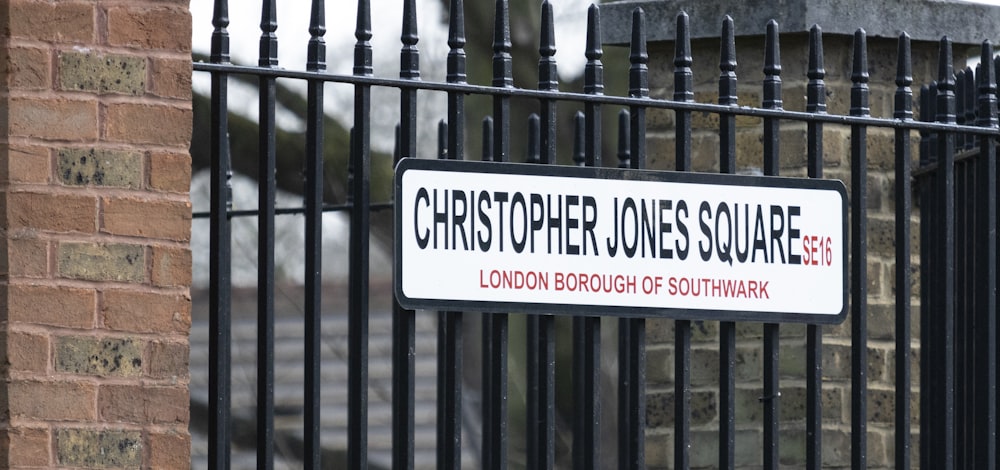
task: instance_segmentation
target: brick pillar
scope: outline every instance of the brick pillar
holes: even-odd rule
[[[0,413],[0,468],[56,467],[181,468],[189,465],[188,333],[190,326],[190,205],[189,200],[191,112],[190,19],[187,0],[117,2],[25,0],[0,1],[3,35],[0,45],[0,223],[0,349],[3,353]]]
[[[691,17],[695,102],[717,103],[722,15],[729,14],[735,19],[739,105],[761,107],[765,29],[768,19],[776,19],[780,26],[783,108],[805,112],[808,59],[808,29],[816,22],[823,28],[828,113],[849,115],[854,31],[859,27],[867,30],[871,116],[892,118],[899,31],[908,31],[912,38],[914,110],[919,116],[919,87],[937,78],[938,41],[943,34],[953,38],[956,61],[978,54],[978,42],[996,33],[990,23],[1000,12],[996,7],[915,0],[896,2],[797,0],[763,6],[758,2],[710,0],[697,3],[663,0],[602,4],[606,42],[628,44],[632,10],[637,6],[645,8],[649,45],[650,95],[665,99],[672,98],[675,16],[684,9]],[[892,468],[893,459],[895,363],[894,296],[894,130],[874,127],[868,129],[868,417],[868,467]],[[823,466],[850,466],[851,364],[850,318],[840,325],[823,327]],[[695,321],[692,328],[691,373],[691,461],[693,468],[717,466],[719,345],[718,322]],[[674,337],[672,321],[650,320],[647,337],[647,466],[669,468],[673,463]],[[759,323],[737,324],[736,381],[736,468],[758,468],[762,460],[762,329]],[[806,376],[805,326],[789,324],[780,326],[780,463],[799,468],[805,465]],[[673,169],[675,144],[673,111],[648,110],[647,162],[652,169]],[[694,113],[692,117],[692,165],[695,171],[717,172],[719,168],[718,114]],[[850,127],[824,125],[824,177],[850,182]],[[780,150],[781,176],[804,176],[807,153],[806,123],[782,120]],[[758,174],[763,168],[762,119],[737,116],[737,163],[739,170]],[[918,286],[914,286],[912,330],[912,448],[914,461],[919,450],[919,318]],[[919,135],[912,133],[913,159],[918,158]],[[915,222],[911,227],[915,243],[919,228]]]

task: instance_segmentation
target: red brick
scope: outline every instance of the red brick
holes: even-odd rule
[[[155,286],[166,287],[186,287],[191,285],[192,273],[192,265],[191,252],[189,248],[154,246],[152,253],[152,281]]]
[[[164,433],[150,433],[148,438],[149,446],[149,465],[153,468],[160,468],[164,469],[171,468],[177,469],[189,467],[191,463],[190,458],[190,435],[184,430]]]
[[[0,443],[1,448],[9,451],[6,456],[9,460],[3,461],[2,464],[8,465],[12,468],[31,467],[46,467],[50,466],[51,450],[51,441],[48,429],[18,427],[6,429],[0,433],[4,442]]]
[[[149,363],[149,376],[153,378],[169,379],[173,380],[180,379],[185,379],[189,377],[189,361],[190,349],[188,343],[184,342],[180,342],[156,341],[149,344],[148,365]]]
[[[191,324],[191,299],[186,295],[149,293],[126,290],[109,290],[104,292],[102,312],[105,326],[112,330],[148,333],[177,333],[188,334]]]
[[[6,83],[12,90],[46,90],[51,88],[51,56],[50,49],[26,47],[11,47],[0,50],[0,63],[6,75]]]
[[[0,253],[0,257],[5,255],[3,270],[11,276],[42,278],[48,276],[48,241],[36,239],[12,239],[7,240],[7,249],[5,253]]]
[[[93,99],[77,99],[73,100],[58,98],[11,98],[9,102],[9,131],[11,136],[26,137],[50,140],[77,141],[92,141],[98,138],[98,108],[97,101]],[[148,122],[155,122],[155,119],[141,123],[143,126],[149,128]]]
[[[96,405],[97,389],[94,384],[83,382],[62,382],[18,381],[9,382],[8,391],[10,414],[12,418],[21,418],[37,420],[94,420],[97,416]]]
[[[190,154],[185,153],[151,152],[149,159],[149,183],[151,188],[160,191],[182,193],[188,193],[190,189],[192,167]]]
[[[190,237],[191,217],[191,206],[189,202],[137,199],[139,198],[103,198],[103,218],[102,231],[112,234],[183,241],[188,241]]]
[[[162,146],[178,146],[186,149],[190,145],[192,120],[192,112],[189,104],[182,106],[171,106],[130,103],[112,103],[107,106],[105,135],[109,141],[148,144],[154,144]]]
[[[130,6],[108,8],[107,12],[108,30],[108,42],[114,46],[134,47],[141,49],[162,49],[189,52],[191,48],[191,18],[186,6],[150,8]]]
[[[62,194],[18,192],[7,194],[7,204],[8,227],[12,229],[21,228],[58,232],[70,232],[95,233],[97,226],[96,210],[97,212],[96,198],[91,196]]]
[[[190,54],[173,58],[152,58],[152,78],[150,91],[157,96],[168,98],[174,98],[186,100],[190,100],[192,96],[191,86],[192,78],[192,66]]]
[[[7,345],[6,352],[10,370],[33,372],[43,374],[47,373],[49,362],[49,341],[47,336],[20,332],[8,332],[6,341]]]
[[[86,329],[93,328],[95,324],[96,294],[94,290],[65,287],[10,285],[7,291],[7,309],[8,321],[48,325],[61,327]]]
[[[0,177],[13,183],[48,183],[51,178],[51,152],[48,147],[14,144],[6,144],[0,148],[7,153],[7,166],[0,169]]]
[[[22,38],[69,43],[93,43],[95,34],[95,2],[80,3],[64,2],[46,2],[27,0],[11,0],[10,5],[10,18],[6,24],[10,29],[10,36],[16,38]]]
[[[98,407],[101,419],[107,422],[121,422],[137,424],[187,424],[189,414],[189,397],[186,385],[167,387],[160,387],[137,385],[105,385],[100,387],[98,398]]]

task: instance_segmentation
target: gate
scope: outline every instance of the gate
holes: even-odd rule
[[[439,116],[417,116],[417,94],[441,93],[447,96],[447,111],[440,128],[438,157],[557,165],[557,106],[583,108],[575,117],[572,159],[576,165],[646,168],[647,109],[674,113],[675,171],[691,171],[692,115],[702,113],[718,117],[719,170],[736,174],[736,122],[742,116],[763,120],[763,174],[778,176],[781,123],[804,122],[807,127],[807,177],[823,178],[823,126],[850,127],[850,245],[851,427],[849,448],[852,468],[867,467],[868,128],[895,130],[894,251],[891,257],[896,286],[911,286],[911,194],[917,194],[920,250],[920,468],[994,468],[996,456],[996,184],[997,92],[992,45],[983,43],[980,68],[953,73],[951,42],[941,39],[938,82],[921,87],[919,120],[913,119],[909,37],[900,35],[893,119],[870,117],[866,35],[861,29],[854,36],[849,115],[827,114],[821,30],[811,29],[806,112],[783,110],[777,22],[767,24],[761,106],[738,104],[733,21],[723,20],[718,103],[694,102],[688,16],[677,15],[672,99],[650,98],[643,10],[633,12],[628,72],[628,96],[605,95],[599,8],[592,6],[588,16],[585,80],[582,92],[559,91],[551,3],[543,1],[537,90],[513,87],[509,10],[506,0],[496,0],[491,85],[467,83],[463,0],[450,0],[446,82],[421,81],[415,0],[404,0],[400,78],[376,77],[373,68],[371,8],[367,0],[359,0],[353,75],[326,73],[324,1],[313,0],[305,71],[278,67],[275,0],[263,0],[259,65],[247,66],[230,63],[228,1],[215,0],[211,57],[193,68],[211,76],[211,211],[205,214],[211,225],[210,347],[208,424],[210,468],[229,468],[233,430],[231,410],[231,221],[250,215],[258,219],[256,446],[258,468],[272,468],[275,456],[275,232],[279,215],[297,212],[305,217],[304,376],[301,458],[306,468],[320,468],[324,450],[320,398],[324,388],[344,386],[321,381],[322,284],[320,260],[323,212],[346,212],[350,219],[350,261],[348,299],[347,467],[377,466],[368,456],[369,271],[371,226],[389,204],[372,202],[372,89],[389,88],[400,92],[395,158],[428,158],[417,149],[417,122]],[[556,402],[556,321],[550,314],[527,317],[525,436],[508,435],[508,313],[439,312],[437,322],[436,455],[431,462],[439,468],[461,468],[463,450],[476,447],[481,468],[506,468],[511,439],[524,439],[528,468],[551,468],[556,465]],[[617,457],[602,461],[601,320],[597,317],[572,315],[572,468],[594,468],[613,460],[620,469],[646,466],[646,318],[618,318]],[[259,209],[236,211],[229,200],[231,168],[228,85],[235,76],[256,79],[259,93]],[[303,209],[276,208],[276,99],[278,80],[301,81],[307,89]],[[416,350],[414,313],[394,304],[392,315],[392,468],[415,467],[414,387]],[[326,83],[352,87],[355,99],[345,202],[331,202],[324,180],[324,99]],[[674,320],[673,468],[690,468],[691,434],[691,317]],[[736,322],[719,323],[718,467],[736,467]],[[817,324],[806,326],[806,468],[823,465],[823,331]],[[761,399],[764,469],[779,466],[779,324],[763,325],[763,393]],[[463,418],[470,411],[463,390],[463,322],[482,322],[481,440],[463,439]],[[895,404],[910,404],[911,297],[908,288],[895,289]],[[466,124],[467,96],[481,96],[492,101],[492,110],[483,120],[481,153],[466,151]],[[895,468],[911,468],[910,406],[896,406],[894,442]],[[511,100],[533,100],[539,109],[525,124],[512,117]],[[603,132],[604,108],[621,109],[616,132]],[[618,139],[617,161],[601,157],[605,135]],[[911,168],[911,135],[919,131],[919,168]],[[513,133],[527,134],[525,155],[511,146]]]

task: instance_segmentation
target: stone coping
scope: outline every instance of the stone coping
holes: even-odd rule
[[[978,44],[987,38],[996,43],[1000,35],[1000,6],[987,5],[950,0],[789,0],[778,2],[727,0],[700,0],[696,2],[680,0],[629,0],[601,4],[601,22],[604,44],[629,44],[632,12],[637,7],[642,7],[646,15],[647,42],[674,41],[676,14],[684,10],[690,15],[691,38],[716,38],[720,36],[722,19],[727,13],[734,18],[736,36],[762,36],[768,21],[775,18],[782,33],[795,33],[806,32],[815,24],[819,24],[825,34],[853,35],[858,28],[864,28],[869,37],[896,37],[905,30],[914,41],[937,41],[946,34],[956,44]]]

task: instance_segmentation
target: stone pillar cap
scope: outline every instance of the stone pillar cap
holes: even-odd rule
[[[601,4],[603,39],[606,44],[629,44],[633,9],[640,6],[645,11],[647,42],[674,41],[676,16],[681,10],[689,14],[692,38],[716,38],[720,36],[722,18],[728,14],[733,18],[736,36],[763,36],[768,20],[776,20],[782,33],[806,32],[817,23],[825,34],[853,35],[858,28],[864,28],[869,37],[897,37],[905,30],[914,41],[937,41],[946,35],[956,44],[979,44],[986,39],[996,40],[1000,32],[1000,6],[979,4],[953,0],[786,0],[781,2],[729,0],[629,0]]]

